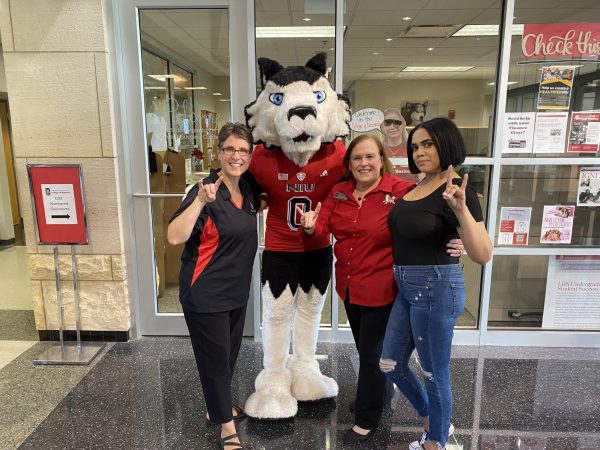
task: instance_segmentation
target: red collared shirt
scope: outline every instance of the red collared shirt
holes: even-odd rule
[[[315,234],[333,233],[336,240],[334,251],[336,258],[336,291],[344,301],[348,287],[350,292],[350,303],[365,306],[382,306],[394,300],[397,291],[393,278],[393,263],[391,237],[387,223],[387,217],[396,200],[402,197],[414,187],[414,183],[385,174],[377,187],[367,194],[360,205],[352,196],[355,186],[355,180],[338,183],[332,189],[327,199],[323,202],[315,229]]]

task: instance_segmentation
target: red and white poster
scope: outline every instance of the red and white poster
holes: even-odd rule
[[[83,197],[82,174],[80,165],[29,165],[27,166],[37,225],[39,242],[40,245],[63,245],[88,244],[88,235],[85,214],[85,206]]]
[[[597,153],[599,149],[600,139],[600,113],[584,112],[573,112],[571,116],[571,125],[569,134],[567,151],[571,152]]]
[[[525,24],[522,36],[522,48],[521,59],[529,61],[567,61],[597,60],[600,56],[600,23],[579,22],[581,23],[558,23],[536,24]]]
[[[501,209],[500,226],[498,236],[498,245],[528,245],[528,240],[532,207],[502,207]]]

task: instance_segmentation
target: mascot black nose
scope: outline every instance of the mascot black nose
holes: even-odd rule
[[[288,120],[290,120],[292,116],[297,116],[304,120],[308,115],[312,115],[316,118],[316,109],[310,106],[299,106],[294,108],[293,108],[288,111]]]

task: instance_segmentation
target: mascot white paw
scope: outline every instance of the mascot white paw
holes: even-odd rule
[[[270,374],[263,369],[255,381],[256,392],[251,395],[247,400],[245,406],[245,410],[248,415],[253,418],[270,420],[290,418],[296,415],[298,406],[297,401],[290,393],[290,387],[292,380],[292,372],[288,369]]]
[[[292,375],[291,393],[299,401],[316,401],[336,397],[338,393],[338,385],[333,379],[322,374],[319,367],[318,361],[302,361],[292,357],[289,361],[289,365]]]

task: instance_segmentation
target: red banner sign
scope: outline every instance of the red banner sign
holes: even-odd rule
[[[550,24],[525,24],[522,37],[522,51],[521,58],[531,60],[581,60],[600,59],[600,23],[552,23]]]
[[[27,165],[28,172],[38,230],[39,244],[44,245],[53,245],[64,244],[68,245],[83,244],[88,244],[88,236],[86,222],[81,169],[81,165]]]

